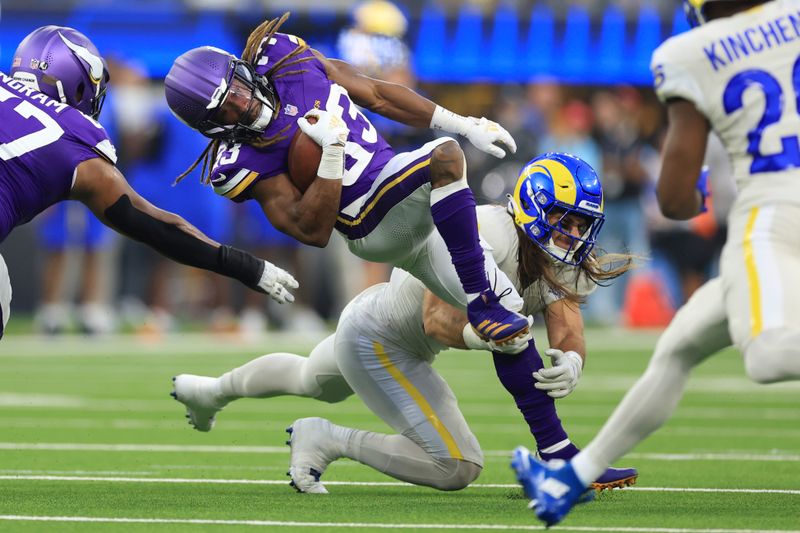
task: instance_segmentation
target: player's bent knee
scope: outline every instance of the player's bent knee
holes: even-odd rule
[[[450,140],[436,146],[431,153],[431,183],[434,188],[446,185],[462,179],[464,175],[464,155],[463,151],[457,142]]]
[[[343,401],[353,395],[354,393],[343,377],[337,376],[338,377],[325,380],[319,383],[319,385],[321,392],[314,398],[317,400],[332,404]]]
[[[439,465],[443,472],[443,476],[432,484],[433,488],[444,491],[454,491],[464,489],[477,479],[482,470],[481,466],[471,462],[459,459],[446,459],[441,461]]]
[[[744,349],[744,359],[746,372],[749,378],[758,383],[765,384],[800,378],[800,330],[791,328],[782,328],[767,331],[752,340]]]

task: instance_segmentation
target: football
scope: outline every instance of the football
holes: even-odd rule
[[[321,147],[312,139],[299,128],[298,128],[290,144],[288,152],[288,162],[289,176],[291,180],[300,191],[304,193],[314,180],[316,179],[322,153]],[[308,121],[312,123],[316,121],[315,117],[310,117]]]

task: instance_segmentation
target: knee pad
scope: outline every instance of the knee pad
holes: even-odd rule
[[[477,478],[482,470],[481,466],[471,462],[459,459],[449,459],[437,460],[437,465],[442,473],[442,477],[430,485],[438,490],[447,491],[452,491],[464,489]]]
[[[791,328],[782,328],[765,331],[748,343],[743,350],[746,373],[755,382],[765,384],[794,379],[800,379],[800,330]]]

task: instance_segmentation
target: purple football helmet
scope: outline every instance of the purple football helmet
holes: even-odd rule
[[[105,97],[109,74],[106,63],[95,46],[83,33],[68,27],[51,25],[38,28],[28,35],[19,45],[13,56],[11,73],[14,78],[35,88],[56,101],[67,104],[94,118],[99,116]]]
[[[270,121],[277,106],[277,96],[267,78],[256,73],[252,65],[223,50],[213,47],[205,46],[190,50],[177,58],[165,79],[165,94],[170,109],[180,120],[210,138],[236,142],[248,141],[263,134]],[[260,113],[249,123],[237,122],[231,125],[220,121],[217,113],[232,93],[235,79],[249,92],[245,96],[250,104],[257,102],[262,103]]]

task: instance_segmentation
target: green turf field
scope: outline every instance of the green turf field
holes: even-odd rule
[[[316,415],[363,429],[388,431],[355,397],[334,406],[296,398],[239,401],[224,410],[213,432],[201,435],[186,424],[181,405],[168,397],[172,375],[182,372],[217,374],[270,351],[308,351],[313,340],[271,337],[256,345],[197,335],[176,336],[159,343],[146,343],[131,336],[104,341],[69,338],[50,341],[10,334],[0,345],[0,531],[250,531],[256,529],[323,531],[336,530],[435,529],[523,530],[541,529],[516,486],[508,464],[509,451],[518,444],[534,445],[511,399],[501,387],[485,354],[453,351],[441,354],[436,365],[458,395],[461,407],[486,454],[486,467],[474,486],[448,494],[402,484],[351,461],[335,462],[323,476],[331,495],[298,495],[287,484],[288,453],[284,430],[295,418]],[[557,530],[571,531],[692,532],[800,531],[800,386],[791,383],[759,388],[746,381],[739,356],[733,351],[718,355],[698,370],[673,421],[622,461],[639,468],[641,476],[636,488],[602,494],[597,501],[575,510]],[[583,379],[575,394],[559,402],[559,411],[573,440],[580,446],[590,439],[646,364],[655,336],[593,330],[589,336],[590,355]]]

